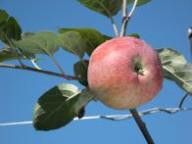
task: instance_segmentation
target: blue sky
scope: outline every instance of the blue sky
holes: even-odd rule
[[[133,120],[117,122],[113,122],[104,120],[92,120],[88,121],[83,121],[73,122],[66,127],[56,130],[48,132],[38,132],[30,125],[6,127],[0,127],[0,144],[32,144],[36,143],[47,144],[68,143],[72,144],[79,143],[89,144],[108,143],[112,144],[121,143],[135,143],[140,144],[144,143],[144,139]],[[16,18],[25,32],[52,31],[56,32],[58,28],[65,27],[89,27],[94,28],[108,35],[113,35],[112,27],[110,21],[105,17],[89,10],[85,8],[74,0],[57,0],[53,1],[41,0],[22,0],[12,1],[0,0],[0,8],[5,9],[8,13]],[[189,46],[189,42],[187,38],[187,28],[192,25],[192,0],[185,0],[181,1],[177,0],[161,1],[163,0],[153,0],[150,4],[138,8],[135,13],[128,26],[128,33],[137,32],[148,43],[155,48],[169,47],[173,48],[182,53],[190,60]],[[31,120],[34,105],[40,95],[50,88],[59,83],[66,82],[62,79],[30,72],[6,69],[0,69],[0,95],[1,99],[0,104],[0,122]],[[143,117],[154,139],[157,144],[170,143],[178,144],[183,143],[190,143],[192,140],[191,136],[192,128],[191,122],[192,120],[192,112],[184,112],[173,115],[168,115],[159,113],[154,115]],[[173,107],[177,106],[179,101],[185,93],[172,82],[164,81],[163,88],[159,94],[154,100],[139,108],[141,110],[158,106],[163,107]],[[110,109],[99,103],[92,102],[88,105],[86,115],[128,113],[128,111],[119,111]],[[77,58],[61,50],[55,55],[67,73],[72,74],[72,64],[77,61]],[[56,70],[52,63],[46,57],[42,57],[40,64],[43,68]],[[121,20],[120,12],[115,18],[119,27]],[[190,99],[186,102],[186,106],[190,106],[192,102]],[[73,83],[79,85],[77,82],[70,82]]]

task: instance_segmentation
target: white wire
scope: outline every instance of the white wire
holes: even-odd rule
[[[27,125],[32,124],[32,121],[19,121],[17,122],[10,122],[0,123],[0,127],[9,126],[23,125]]]
[[[103,115],[86,116],[80,119],[78,118],[74,118],[74,121],[87,120],[105,119],[110,120],[117,121],[124,120],[132,118],[132,115],[130,114],[118,114],[116,115],[107,115],[101,116]],[[177,108],[179,107],[173,108],[162,108],[157,107],[149,109],[148,109],[144,111],[140,112],[139,113],[140,116],[148,115],[157,113],[158,112],[163,112],[169,114],[174,114],[178,112],[185,111],[192,111],[192,108]],[[0,123],[0,127],[12,126],[25,125],[31,125],[33,122],[29,120],[30,121],[22,121],[8,122]]]

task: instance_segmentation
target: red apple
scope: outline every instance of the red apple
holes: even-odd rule
[[[88,69],[88,80],[89,88],[95,96],[95,98],[99,100],[109,107],[119,109],[130,109],[135,108],[149,101],[154,97],[155,97],[161,88],[163,79],[162,69],[161,65],[160,60],[155,50],[153,49],[147,44],[142,40],[132,37],[119,37],[107,41],[103,43],[94,50],[91,56]]]

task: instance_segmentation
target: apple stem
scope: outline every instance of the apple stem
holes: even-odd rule
[[[136,109],[130,109],[130,112],[135,120],[142,133],[145,138],[145,140],[146,140],[148,144],[154,144],[154,142],[145,124],[142,120],[139,114]]]

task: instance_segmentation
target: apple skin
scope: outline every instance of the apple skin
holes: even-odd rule
[[[156,51],[143,41],[137,38],[131,37],[118,37],[107,41],[98,46],[93,52],[90,58],[88,69],[88,80],[89,88],[93,93],[95,98],[99,100],[109,107],[116,109],[132,109],[137,107],[149,101],[157,95],[160,90],[162,86],[163,78],[163,74],[161,65],[160,60]]]

